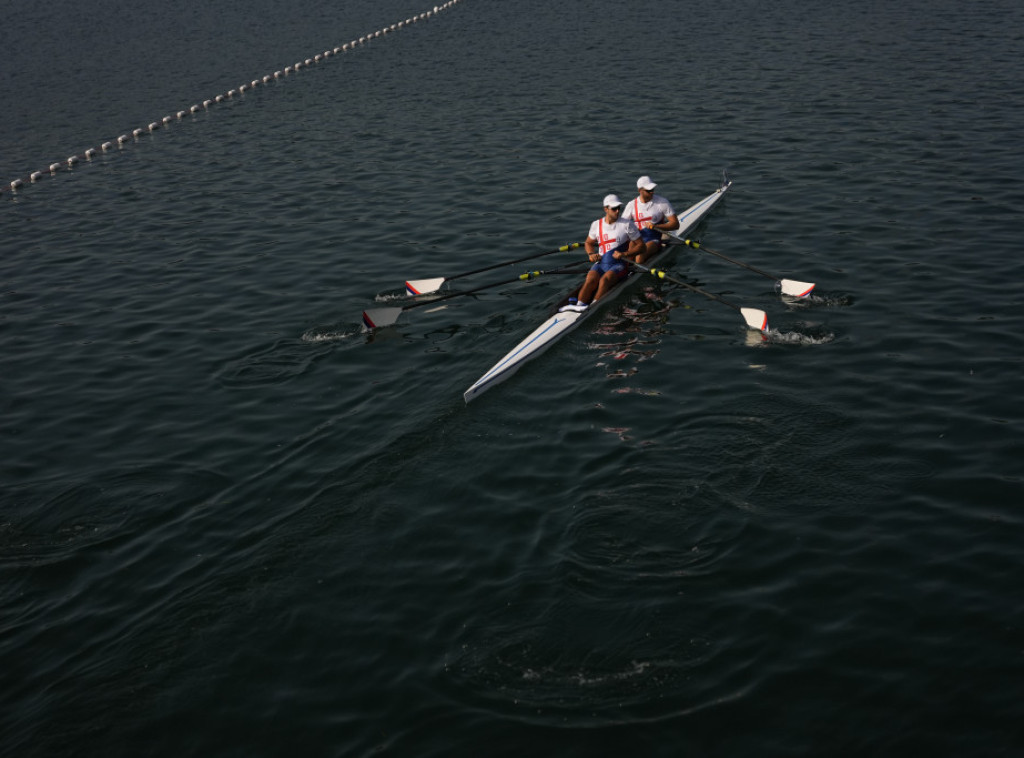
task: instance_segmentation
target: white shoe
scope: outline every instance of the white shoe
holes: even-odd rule
[[[581,313],[588,308],[588,304],[579,303],[566,305],[560,308],[560,312],[572,312]]]

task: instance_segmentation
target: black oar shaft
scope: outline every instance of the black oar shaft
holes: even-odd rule
[[[689,239],[683,239],[683,244],[694,249],[698,249],[715,256],[765,277],[779,282],[779,278],[775,276],[750,265],[734,259],[722,253],[703,246],[701,244]]]
[[[741,307],[719,296],[699,288],[684,281],[670,276],[660,269],[648,268],[640,264],[634,263],[636,267],[658,278],[666,280],[684,287],[702,295],[708,298],[719,302],[737,311],[742,313]]]
[[[511,260],[504,261],[473,270],[445,277],[446,281],[467,276],[533,259],[562,252],[566,252],[583,246],[582,242],[573,242],[556,249],[534,254]]]
[[[445,300],[472,294],[483,290],[520,281],[528,281],[543,275],[555,273],[581,273],[574,271],[565,270],[579,265],[580,261],[575,261],[569,264],[553,269],[526,272],[515,277],[474,287],[470,289],[453,292],[409,304],[402,307],[402,311],[422,306],[429,305]]]

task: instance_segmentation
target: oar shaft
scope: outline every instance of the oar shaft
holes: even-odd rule
[[[635,262],[632,264],[641,270],[658,278],[666,280],[684,287],[700,294],[712,300],[717,301],[734,309],[740,311],[741,307],[719,296],[699,288],[684,281],[670,276],[664,270],[649,268]]]
[[[719,296],[701,289],[684,281],[669,276],[663,271],[659,269],[650,269],[634,262],[635,266],[659,278],[667,280],[682,286],[727,306],[738,312],[750,328],[755,329],[767,334],[768,330],[767,314],[759,309],[738,306]]]
[[[500,262],[470,271],[465,272],[445,277],[448,280],[464,277],[509,265],[561,252],[566,252],[583,246],[582,242],[573,242],[556,249],[534,254],[511,260]]]
[[[701,244],[689,239],[684,239],[680,241],[685,245],[694,249],[698,249],[715,256],[765,277],[778,282],[780,278],[743,262],[734,259],[722,253],[703,246]]]
[[[471,294],[487,289],[520,281],[529,281],[542,275],[557,273],[579,273],[565,270],[579,265],[579,260],[563,266],[547,270],[539,270],[526,272],[515,277],[478,286],[470,289],[453,292],[419,301],[403,306],[402,310],[406,310],[426,305],[430,305],[441,301]]]

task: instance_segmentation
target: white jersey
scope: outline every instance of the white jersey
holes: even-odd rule
[[[603,217],[594,221],[590,227],[589,238],[595,240],[598,244],[598,252],[603,256],[616,250],[625,243],[640,237],[640,234],[635,224],[631,221],[620,218],[611,223],[607,223]]]
[[[627,203],[621,216],[625,220],[632,220],[641,230],[648,223],[657,224],[661,223],[671,216],[675,215],[675,212],[667,199],[662,196],[654,194],[650,203],[643,203],[639,196]]]

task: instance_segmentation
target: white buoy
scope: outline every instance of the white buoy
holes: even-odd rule
[[[323,54],[318,54],[316,55],[315,55],[313,60],[317,63],[321,62],[323,58]]]
[[[117,141],[118,145],[123,145],[128,142],[130,138],[126,135],[122,135],[117,138]]]
[[[307,67],[313,65],[313,60],[307,58],[304,62]]]
[[[190,111],[193,114],[198,113],[200,109],[200,105],[195,105],[191,106]]]
[[[10,187],[12,191],[16,191],[23,186],[23,181],[20,179],[15,179],[10,183]]]
[[[160,128],[160,124],[157,122],[153,122],[149,124],[147,128],[151,132],[155,131]]]
[[[218,94],[215,98],[215,102],[217,103],[221,103],[225,100],[225,96],[223,95]]]
[[[60,164],[58,163],[54,163],[49,166],[49,168],[50,174],[53,175],[57,173],[57,172],[60,168]]]
[[[203,107],[207,109],[214,103],[210,100],[208,99],[203,102]]]
[[[70,168],[80,161],[79,160],[78,156],[69,156],[66,160],[67,166]]]
[[[111,150],[114,146],[112,142],[105,142],[101,145],[101,149],[105,152]]]
[[[43,174],[37,171],[30,174],[30,180],[33,184],[38,181],[42,178]]]
[[[85,151],[84,155],[87,160],[91,160],[97,153],[96,149],[90,148]]]

